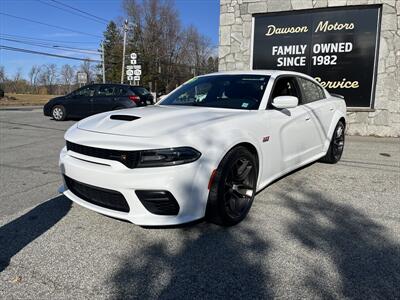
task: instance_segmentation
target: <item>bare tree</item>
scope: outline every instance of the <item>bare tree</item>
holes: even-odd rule
[[[5,68],[4,66],[0,66],[0,83],[4,83],[7,79],[6,77]]]
[[[75,75],[75,71],[73,67],[72,66],[68,64],[64,64],[61,69],[60,74],[64,85],[68,86],[68,92],[71,92],[71,85]]]
[[[94,67],[91,63],[90,60],[85,60],[80,66],[80,71],[86,73],[87,75],[87,79],[88,83],[89,83],[95,80],[95,76]]]
[[[19,93],[23,91],[21,91],[22,83],[22,68],[18,68],[12,79],[11,91],[14,93]]]
[[[41,67],[37,65],[33,65],[30,70],[28,76],[29,74],[29,77],[30,83],[34,92],[37,92],[38,77],[40,73]]]
[[[42,66],[41,69],[39,76],[39,83],[47,88],[47,92],[52,95],[55,91],[55,85],[57,81],[58,76],[57,72],[57,68],[56,64],[52,63],[54,64],[47,64]]]
[[[139,61],[142,65],[143,75],[142,80],[145,84],[149,82],[158,82],[160,89],[170,90],[180,83],[193,76],[192,69],[197,75],[206,72],[207,68],[207,60],[210,55],[211,44],[210,39],[199,33],[195,27],[191,26],[187,28],[183,28],[179,19],[178,11],[171,0],[145,0],[141,1],[133,0],[124,0],[123,7],[131,24],[135,24],[130,29],[128,33],[128,51],[139,52]]]

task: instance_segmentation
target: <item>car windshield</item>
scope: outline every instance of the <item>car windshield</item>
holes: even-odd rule
[[[170,95],[160,102],[160,105],[173,105],[196,106],[237,109],[256,110],[259,106],[270,76],[260,75],[209,75],[211,76],[196,77],[188,81]]]

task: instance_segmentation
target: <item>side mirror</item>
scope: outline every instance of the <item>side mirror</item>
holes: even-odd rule
[[[274,107],[279,109],[292,108],[297,106],[299,101],[298,102],[298,98],[294,96],[278,96],[273,99],[272,104]]]

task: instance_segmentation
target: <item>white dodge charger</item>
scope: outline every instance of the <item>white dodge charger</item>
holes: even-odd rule
[[[343,153],[346,110],[346,105],[341,97],[329,93],[312,78],[301,73],[263,70],[256,71],[216,73],[193,78],[169,94],[160,102],[154,106],[106,112],[84,119],[73,126],[65,133],[66,145],[60,153],[60,166],[64,181],[63,193],[78,204],[105,215],[129,221],[136,224],[156,226],[181,224],[205,217],[215,223],[228,226],[236,224],[245,218],[250,209],[256,193],[276,179],[293,170],[320,159],[325,162],[336,163]]]

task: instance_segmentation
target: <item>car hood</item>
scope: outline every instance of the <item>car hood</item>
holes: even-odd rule
[[[242,115],[248,111],[242,110],[186,106],[174,106],[156,105],[151,106],[112,111],[92,116],[81,121],[77,125],[79,129],[96,132],[109,134],[130,136],[135,137],[152,137],[183,133],[196,127],[204,128],[208,125],[226,118],[232,117],[236,115]]]

